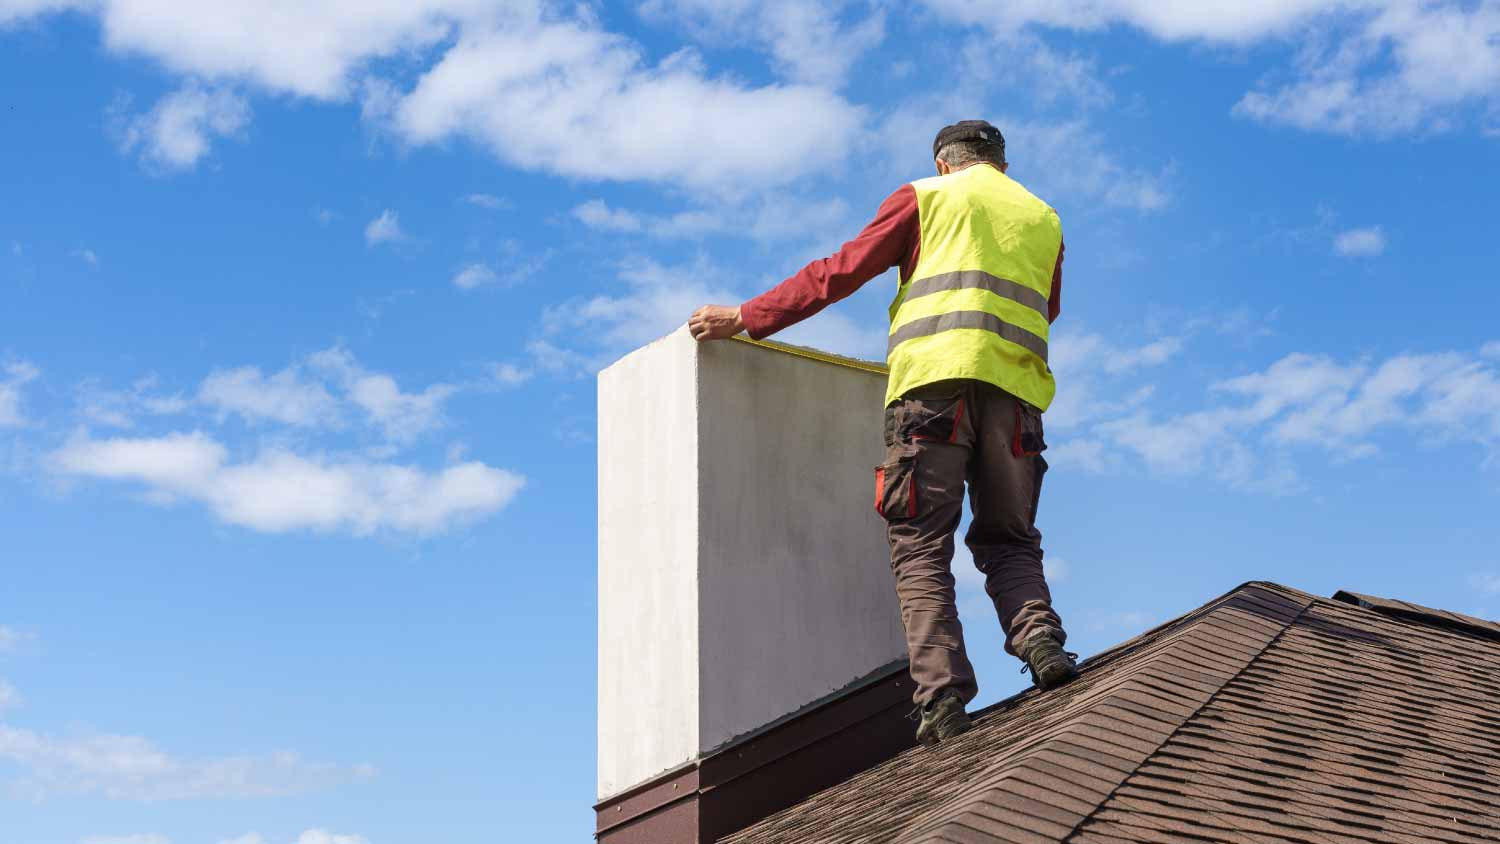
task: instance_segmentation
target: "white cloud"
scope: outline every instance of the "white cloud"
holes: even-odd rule
[[[238,0],[180,8],[150,0],[100,0],[75,7],[98,15],[106,44],[114,51],[149,56],[209,92],[236,86],[338,102],[362,95],[366,119],[379,121],[407,143],[422,145],[457,137],[472,138],[515,166],[589,179],[658,181],[730,193],[765,183],[788,182],[840,157],[840,148],[826,139],[859,135],[864,112],[821,83],[755,85],[707,72],[695,52],[684,51],[653,62],[632,39],[599,28],[595,13],[524,2],[497,5],[483,0],[331,0],[323,3],[271,4]],[[744,6],[764,43],[794,62],[798,79],[841,76],[847,57],[880,39],[878,16],[850,29],[804,4],[783,0],[774,7]],[[220,118],[178,121],[205,131],[176,133],[176,138],[202,138],[242,127],[248,111],[230,100],[194,112]],[[425,71],[410,91],[370,75],[374,64],[397,55]],[[196,160],[198,145],[164,145],[166,163]],[[608,153],[577,138],[608,139]]]
[[[1010,120],[1002,122],[1008,135],[1007,158],[1012,161],[1012,174],[1045,196],[1053,194],[1097,197],[1107,204],[1146,212],[1159,210],[1171,203],[1166,184],[1170,171],[1152,174],[1120,163],[1100,134],[1081,121],[1054,123]]]
[[[498,276],[493,269],[484,264],[476,263],[462,268],[452,279],[453,284],[460,289],[468,290],[498,281]]]
[[[335,833],[322,829],[309,829],[300,834],[295,844],[368,844],[367,839],[360,835]]]
[[[610,209],[603,199],[592,199],[573,208],[573,215],[589,227],[608,231],[631,232],[639,231],[643,226],[640,217],[629,211],[621,209]]]
[[[167,170],[185,170],[193,168],[209,151],[214,138],[238,136],[250,121],[250,107],[242,96],[226,88],[208,88],[190,81],[178,90],[162,98],[149,112],[129,119],[121,131],[121,151],[138,154],[143,163]]]
[[[216,370],[204,379],[198,390],[197,401],[223,414],[236,414],[251,422],[266,420],[301,427],[330,426],[336,424],[340,416],[338,403],[323,384],[308,377],[301,367],[293,366],[268,376],[256,367],[244,367],[228,370]]]
[[[3,680],[0,680],[0,714],[2,714],[7,710],[17,707],[21,702],[21,696],[15,688]]]
[[[1000,38],[1013,40],[1029,28],[1094,31],[1115,25],[1131,26],[1167,42],[1193,42],[1240,47],[1271,41],[1287,42],[1298,48],[1291,67],[1274,70],[1259,89],[1246,93],[1233,108],[1234,113],[1257,120],[1315,131],[1381,135],[1449,129],[1466,108],[1494,111],[1500,101],[1500,3],[1453,0],[1239,0],[1211,3],[1142,0],[990,0],[926,0],[927,5],[948,19],[985,28]]]
[[[854,63],[868,51],[878,46],[884,37],[884,14],[879,11],[847,26],[842,20],[852,4],[838,0],[831,2],[808,2],[804,0],[647,0],[639,6],[642,14],[652,21],[686,27],[692,34],[714,46],[742,46],[748,42],[770,52],[776,69],[793,80],[837,87],[842,85]]]
[[[1382,136],[1400,133],[1439,131],[1451,127],[1467,105],[1495,107],[1500,99],[1500,5],[1490,0],[1481,3],[1399,1],[1380,4],[1362,3],[1363,11],[1352,16],[1347,35],[1302,48],[1294,80],[1246,94],[1234,109],[1239,115],[1309,130]]]
[[[0,0],[0,28],[20,22],[40,14],[61,11],[77,7],[82,4],[77,0]]]
[[[728,201],[663,215],[648,214],[609,206],[601,199],[590,200],[573,208],[573,215],[586,225],[597,230],[627,233],[641,232],[662,239],[697,238],[712,235],[743,237],[765,243],[793,240],[828,240],[836,236],[848,237],[849,206],[840,198],[821,200],[769,190],[750,201]]]
[[[408,442],[424,432],[441,426],[444,422],[442,404],[459,390],[456,386],[443,383],[432,384],[419,393],[406,393],[400,390],[395,379],[391,375],[365,370],[345,348],[335,347],[315,354],[309,358],[309,365],[331,376],[341,385],[347,399],[364,412],[368,420],[381,427],[386,437],[398,442]]]
[[[601,295],[552,307],[544,313],[544,324],[553,332],[584,325],[593,327],[591,341],[603,346],[606,354],[634,348],[666,334],[685,323],[693,310],[707,302],[737,303],[742,300],[722,280],[725,273],[703,260],[684,266],[668,266],[646,258],[633,258],[622,264],[618,274],[626,289],[619,295]]]
[[[1227,42],[1246,42],[1261,37],[1291,33],[1295,25],[1322,11],[1369,4],[1321,0],[1223,0],[1214,3],[1164,2],[1154,0],[991,0],[926,0],[927,5],[951,18],[1001,29],[1013,29],[1030,24],[1078,30],[1098,30],[1114,24],[1132,25],[1164,40],[1200,39]]]
[[[779,333],[771,339],[798,345],[803,345],[860,359],[884,362],[888,338],[887,326],[858,321],[840,312],[825,310],[813,318],[797,324]]]
[[[1051,583],[1065,582],[1069,576],[1071,568],[1067,561],[1061,558],[1053,556],[1049,556],[1044,559],[1044,577]]]
[[[27,641],[29,637],[13,628],[4,625],[0,625],[0,652],[12,650],[19,646],[23,642]]]
[[[577,21],[547,22],[526,21],[484,30],[466,30],[389,115],[393,130],[413,144],[430,144],[455,136],[471,137],[511,164],[585,179],[658,181],[730,193],[754,186],[788,182],[840,155],[827,138],[857,135],[863,112],[827,89],[801,84],[748,87],[727,78],[709,76],[696,54],[681,51],[652,66],[645,61],[638,46],[622,37]],[[608,154],[578,138],[609,139]]]
[[[1149,410],[1135,408],[1104,418],[1085,418],[1079,428],[1077,454],[1073,453],[1073,439],[1059,440],[1055,454],[1084,468],[1101,471],[1120,467],[1120,462],[1103,459],[1101,452],[1134,455],[1152,471],[1172,476],[1208,472],[1235,487],[1285,492],[1298,487],[1290,446],[1316,449],[1339,461],[1363,459],[1379,454],[1379,434],[1421,431],[1420,443],[1473,442],[1493,454],[1500,453],[1500,367],[1474,354],[1445,353],[1396,355],[1374,364],[1367,361],[1340,362],[1326,356],[1297,353],[1285,356],[1266,369],[1213,384],[1207,406],[1160,418]]]
[[[109,799],[158,800],[236,798],[298,794],[372,778],[376,772],[368,766],[343,766],[309,761],[292,752],[279,752],[258,756],[233,756],[196,760],[177,757],[138,736],[100,734],[62,738],[0,724],[0,758],[17,766],[20,775],[8,783],[12,795],[33,800],[60,795],[98,795]]]
[[[1473,575],[1470,579],[1471,585],[1476,589],[1487,594],[1500,594],[1500,574],[1490,573],[1481,573]]]
[[[25,424],[25,417],[22,411],[22,389],[40,376],[40,369],[26,361],[13,361],[0,366],[0,428],[19,426]]]
[[[178,74],[214,80],[244,80],[259,88],[325,100],[341,100],[352,94],[355,82],[370,61],[403,53],[411,55],[449,35],[458,16],[482,12],[489,4],[474,0],[332,0],[315,3],[268,3],[255,0],[222,0],[209,4],[162,3],[155,0],[100,0],[67,4],[99,15],[106,45],[114,52],[147,55]]]
[[[156,387],[157,380],[154,376],[139,379],[127,390],[116,391],[105,388],[96,380],[86,381],[78,387],[80,412],[91,422],[112,427],[131,428],[139,415],[165,415],[183,413],[191,407],[189,400],[179,395],[153,395],[150,391]]]
[[[170,839],[163,835],[157,834],[132,834],[130,835],[107,835],[86,837],[81,840],[81,844],[171,844]]]
[[[390,209],[385,209],[382,213],[368,223],[364,232],[366,243],[372,246],[382,243],[396,241],[403,239],[405,235],[400,226],[398,213]]]
[[[511,387],[518,386],[530,380],[534,374],[533,370],[511,363],[496,363],[491,366],[491,373],[495,381],[502,386]]]
[[[1352,257],[1378,256],[1384,252],[1387,243],[1381,226],[1350,229],[1338,234],[1334,240],[1334,251],[1341,256]]]
[[[264,837],[255,832],[251,832],[244,835],[231,839],[226,839],[222,840],[217,844],[266,844]]]
[[[1128,393],[1107,395],[1122,376],[1165,364],[1183,350],[1185,337],[1161,337],[1139,345],[1124,345],[1112,342],[1098,334],[1061,330],[1053,333],[1049,347],[1049,362],[1060,384],[1058,394],[1046,415],[1047,427],[1054,430],[1073,428],[1093,420],[1126,414],[1144,405],[1155,393],[1150,385],[1135,382]],[[1097,465],[1098,447],[1075,444],[1067,448],[1070,457],[1086,460]]]
[[[476,461],[450,466],[436,473],[401,464],[372,462],[363,458],[297,454],[278,448],[265,449],[247,461],[231,462],[227,447],[198,431],[151,438],[96,439],[80,433],[52,455],[53,466],[64,475],[134,482],[145,486],[153,503],[165,505],[179,499],[201,502],[226,523],[272,533],[295,531],[342,532],[358,536],[387,531],[425,535],[444,532],[456,524],[487,516],[505,507],[526,483],[521,476]]]
[[[1025,119],[1007,115],[987,114],[986,98],[978,92],[959,92],[945,96],[927,96],[901,105],[889,112],[877,133],[891,172],[901,178],[933,175],[931,159],[927,157],[936,129],[960,119],[985,115],[1006,134],[1009,174],[1043,198],[1058,204],[1064,198],[1085,199],[1144,212],[1157,211],[1171,204],[1170,167],[1154,173],[1121,161],[1116,148],[1083,117],[1060,121]]]
[[[92,380],[80,386],[80,407],[84,417],[94,423],[119,428],[132,428],[142,415],[184,414],[197,409],[210,409],[220,422],[233,415],[251,424],[271,424],[309,430],[343,430],[351,418],[362,419],[395,443],[407,443],[426,432],[444,424],[443,404],[460,390],[454,385],[436,382],[417,392],[403,392],[392,375],[365,369],[347,349],[334,346],[268,375],[256,366],[214,370],[201,383],[191,399],[151,393],[157,382],[154,377],[140,379],[127,391],[109,391]]]
[[[464,201],[472,205],[490,210],[502,210],[510,207],[510,203],[502,197],[484,193],[470,193],[464,197]]]

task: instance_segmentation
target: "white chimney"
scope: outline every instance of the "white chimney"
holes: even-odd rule
[[[744,743],[771,727],[875,682],[892,687],[904,679],[905,649],[882,522],[873,509],[873,470],[882,458],[882,408],[886,377],[880,367],[795,348],[738,341],[698,344],[682,329],[626,356],[599,375],[599,636],[598,791],[602,831],[609,800]],[[910,697],[908,682],[899,691],[883,690],[884,700]]]

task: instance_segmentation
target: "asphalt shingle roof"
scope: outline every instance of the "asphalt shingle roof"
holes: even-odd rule
[[[1233,844],[1383,842],[1500,842],[1500,624],[1347,592],[1327,600],[1274,584],[1250,583],[1195,611],[1089,660],[1078,680],[1049,694],[1025,693],[980,713],[973,730],[934,749],[916,748],[722,840],[723,844],[980,844],[1229,842]]]

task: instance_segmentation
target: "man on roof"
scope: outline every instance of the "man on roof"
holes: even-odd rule
[[[814,261],[779,285],[737,307],[708,305],[693,312],[688,327],[698,341],[729,338],[743,331],[758,340],[812,316],[891,267],[900,267],[899,288],[891,306],[884,436],[887,455],[875,475],[876,510],[884,517],[920,717],[916,739],[930,745],[970,728],[965,706],[979,690],[958,617],[951,564],[967,481],[972,522],[965,538],[1006,635],[1005,650],[1023,660],[1039,688],[1050,689],[1076,676],[1075,656],[1064,651],[1065,633],[1044,577],[1041,539],[1034,520],[1044,473],[1042,413],[1053,399],[1055,385],[1047,360],[1048,328],[1059,312],[1063,244],[1057,212],[1006,175],[1005,142],[1000,130],[985,121],[968,120],[943,128],[933,143],[937,175],[904,185],[888,197],[864,231],[829,258]]]

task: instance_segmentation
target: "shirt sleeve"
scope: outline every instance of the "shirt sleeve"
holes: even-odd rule
[[[1059,250],[1054,271],[1049,298],[1049,323],[1055,322],[1060,313],[1060,305],[1062,285],[1062,273],[1065,245],[1060,243]]]
[[[891,194],[881,205],[874,219],[854,238],[829,257],[814,261],[770,290],[741,304],[741,318],[751,338],[761,339],[812,316],[831,304],[849,296],[865,283],[893,266],[901,265],[907,274],[914,267],[920,243],[920,227],[915,190],[908,184]]]

